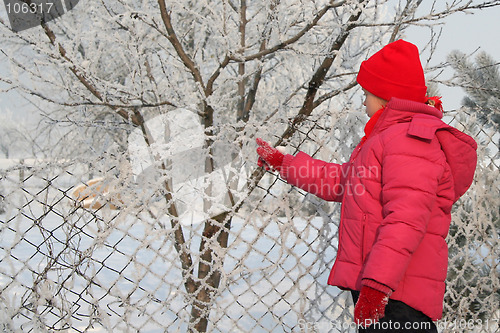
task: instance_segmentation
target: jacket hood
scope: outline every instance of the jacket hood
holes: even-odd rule
[[[457,200],[465,193],[472,183],[477,161],[477,144],[473,138],[442,121],[442,113],[434,107],[421,103],[393,98],[388,103],[374,131],[379,131],[397,122],[411,122],[408,131],[408,135],[425,140],[432,140],[435,136],[439,140],[442,150],[446,156],[446,160],[450,167],[454,181],[455,201]]]

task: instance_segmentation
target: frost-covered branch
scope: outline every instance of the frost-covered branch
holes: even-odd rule
[[[69,69],[78,80],[86,87],[88,91],[98,99],[103,102],[105,102],[105,100],[101,93],[77,68],[73,63],[71,59],[67,56],[67,52],[61,44],[56,44],[56,37],[53,31],[49,27],[47,23],[42,23],[42,27],[50,41],[50,43],[58,48],[59,53],[63,59],[69,63]],[[117,108],[110,106],[118,115],[125,119],[130,121],[137,126],[141,126],[143,122],[142,116],[138,112],[131,113],[121,108]]]
[[[318,24],[319,20],[331,9],[336,7],[339,4],[329,4],[321,9],[311,21],[300,31],[295,35],[280,43],[270,48],[262,50],[255,54],[242,57],[235,56],[231,56],[231,60],[238,62],[247,62],[253,60],[262,58],[278,51],[286,48],[299,40],[309,31]]]
[[[345,92],[353,88],[357,85],[357,82],[358,81],[354,80],[349,83],[350,84],[345,85],[343,89],[331,91],[331,92],[324,94],[318,97],[314,102],[313,107],[315,108],[319,107],[322,103],[334,97],[343,92]]]
[[[406,3],[405,8],[404,8],[395,25],[391,36],[389,40],[391,42],[395,41],[398,35],[403,24],[403,18],[410,16],[410,14],[414,14],[419,5],[421,4],[422,0],[418,0],[416,4],[412,7],[412,0],[407,0]]]
[[[488,1],[478,4],[473,5],[471,0],[465,4],[459,5],[454,3],[451,5],[447,5],[445,9],[438,11],[434,11],[434,5],[428,14],[415,17],[409,17],[398,22],[397,24],[398,26],[409,25],[416,25],[423,24],[425,25],[433,21],[443,24],[442,20],[446,17],[461,12],[471,12],[477,10],[482,10],[494,7],[500,6],[500,0],[491,0],[493,1]],[[393,26],[396,24],[392,21],[388,22],[366,23],[359,23],[359,27],[372,27]],[[417,1],[419,5],[422,1]],[[460,4],[462,1],[459,1]]]
[[[302,106],[289,127],[281,137],[278,144],[292,135],[298,125],[309,116],[314,109],[314,100],[318,90],[323,83],[326,76],[336,57],[336,52],[338,52],[344,44],[351,30],[357,26],[357,22],[362,14],[362,10],[358,9],[351,15],[329,50],[332,55],[325,58],[312,77],[309,83],[307,92]],[[362,0],[358,2],[362,6],[369,1]]]
[[[170,14],[166,7],[165,0],[158,0],[161,17],[167,32],[167,37],[177,53],[177,54],[194,78],[198,85],[199,84],[203,91],[206,91],[202,77],[200,71],[197,67],[193,60],[187,54],[182,46],[172,25],[172,22]]]

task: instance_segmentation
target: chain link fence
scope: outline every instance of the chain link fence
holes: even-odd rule
[[[127,151],[116,147],[89,157],[66,160],[3,160],[0,176],[0,327],[7,332],[111,332],[354,332],[352,321],[353,304],[349,294],[325,283],[336,255],[339,204],[325,202],[288,185],[273,174],[256,171],[253,134],[235,139],[223,131],[213,139],[211,149],[202,148],[188,128],[184,130],[192,145],[177,151],[167,141],[156,146],[163,155],[148,151],[149,160],[139,153],[151,147],[140,146],[140,139],[129,140]],[[474,184],[454,208],[449,241],[449,268],[443,320],[439,322],[440,332],[498,332],[499,306],[499,161],[499,134],[493,127],[482,124],[470,113],[461,110],[446,114],[445,121],[472,135],[479,143],[479,160]],[[365,117],[360,113],[346,111],[336,114],[326,112],[314,114],[300,124],[286,143],[289,154],[301,150],[327,161],[345,161],[360,136]],[[254,131],[267,140],[277,141],[270,129],[289,125],[282,123]],[[208,174],[203,156],[222,156]],[[221,162],[224,156],[231,156],[230,160]]]

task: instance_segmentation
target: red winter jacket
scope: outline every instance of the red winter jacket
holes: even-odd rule
[[[357,146],[348,162],[343,164],[328,163],[314,159],[302,152],[295,156],[285,155],[281,176],[290,183],[326,200],[342,202],[338,254],[327,283],[345,289],[360,290],[362,285],[368,285],[386,293],[392,292],[390,299],[399,300],[424,313],[434,320],[441,319],[447,269],[448,251],[445,239],[449,229],[452,205],[468,188],[472,181],[477,159],[476,143],[472,138],[441,121],[442,113],[437,109],[422,103],[393,98],[389,102],[366,140]]]

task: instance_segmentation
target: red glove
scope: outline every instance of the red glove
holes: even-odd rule
[[[357,325],[361,325],[367,327],[379,321],[379,319],[383,318],[385,314],[385,308],[388,302],[389,296],[382,292],[367,286],[362,286],[358,300],[355,306],[354,313],[354,318]]]
[[[284,157],[284,154],[277,149],[272,147],[265,141],[257,137],[256,141],[259,146],[257,150],[259,157],[258,163],[259,167],[263,167],[267,170],[271,169],[280,172]]]

